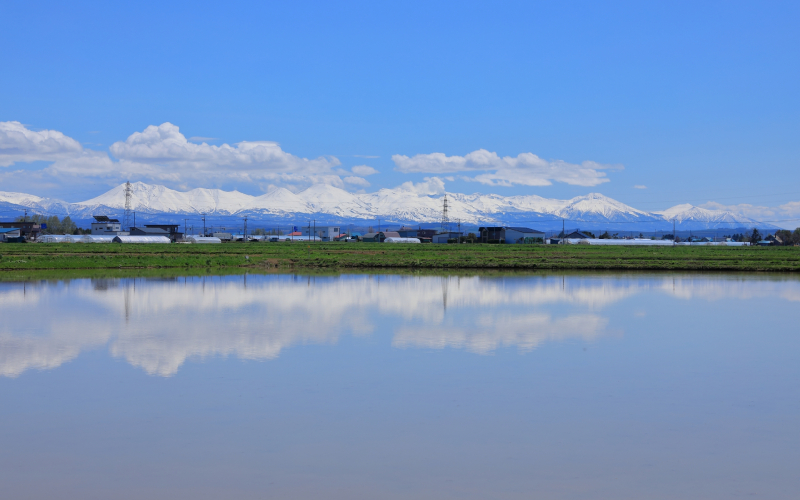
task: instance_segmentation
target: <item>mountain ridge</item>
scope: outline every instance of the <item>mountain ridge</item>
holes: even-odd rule
[[[193,215],[206,214],[219,217],[248,216],[255,219],[276,220],[326,216],[337,221],[371,221],[378,219],[403,223],[434,223],[441,220],[443,195],[435,196],[420,195],[402,188],[382,189],[372,193],[354,194],[330,185],[316,184],[297,194],[279,186],[260,196],[216,189],[198,188],[187,191],[177,191],[164,186],[135,182],[132,186],[132,208],[141,217],[164,215]],[[567,200],[550,199],[535,195],[514,195],[447,193],[449,220],[469,224],[484,223],[505,224],[544,224],[552,226],[564,219],[572,226],[579,222],[586,229],[591,227],[626,228],[638,230],[665,230],[671,228],[673,220],[683,228],[707,229],[717,227],[777,227],[726,211],[710,210],[687,204],[677,205],[666,210],[650,212],[640,210],[598,193],[592,193]],[[100,195],[85,201],[74,203],[22,193],[0,192],[0,203],[7,208],[86,219],[101,213],[121,213],[125,206],[125,184],[121,184]]]

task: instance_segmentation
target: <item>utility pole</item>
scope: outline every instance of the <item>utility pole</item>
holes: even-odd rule
[[[449,232],[449,226],[448,205],[448,201],[446,192],[443,198],[442,220],[441,222],[442,232]]]
[[[206,223],[206,217],[205,219],[206,214],[204,213],[202,213],[203,227],[203,235],[205,238],[206,234],[206,226],[205,221]]]
[[[24,212],[24,218],[23,222],[27,222],[27,209],[25,209]]]
[[[564,240],[566,236],[565,229],[565,221],[562,217],[562,232],[560,244],[564,244]]]
[[[316,238],[317,234],[316,232],[316,228],[315,219],[313,219],[314,229],[314,239],[313,241],[317,242]]]
[[[677,245],[676,244],[676,235],[675,228],[676,226],[675,219],[673,219],[673,246]]]
[[[187,224],[187,220],[189,219],[184,219],[184,235],[186,235]]]
[[[130,230],[130,221],[132,206],[132,189],[131,185],[128,180],[125,185],[125,204],[124,223],[123,230],[126,229]]]
[[[244,218],[244,231],[243,240],[246,244],[247,240],[247,221],[248,217],[246,215]]]

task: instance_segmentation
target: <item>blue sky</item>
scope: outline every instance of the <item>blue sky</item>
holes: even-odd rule
[[[0,189],[78,201],[97,195],[126,178],[181,188],[218,187],[256,194],[279,184],[298,190],[312,182],[328,182],[352,191],[393,187],[410,182],[434,191],[532,194],[561,199],[597,191],[644,210],[657,210],[681,203],[727,205],[758,218],[800,216],[800,99],[797,91],[800,72],[800,5],[796,2],[400,2],[128,2],[68,2],[3,2],[0,6],[0,66],[0,122],[15,122],[35,134],[48,130],[63,133],[55,149],[0,141]],[[263,149],[265,155],[243,151],[241,141]]]

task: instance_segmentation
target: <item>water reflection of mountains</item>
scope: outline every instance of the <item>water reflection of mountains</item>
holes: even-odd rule
[[[236,355],[240,359],[263,360],[276,357],[287,346],[309,343],[334,343],[343,335],[365,336],[380,333],[389,333],[396,348],[457,348],[484,355],[506,346],[528,351],[544,342],[574,339],[591,340],[611,333],[608,317],[602,313],[607,306],[641,294],[665,294],[679,300],[698,299],[705,300],[771,298],[800,302],[800,281],[794,278],[765,280],[750,277],[714,275],[541,276],[501,277],[449,277],[394,275],[351,275],[320,277],[292,275],[247,275],[184,278],[104,279],[22,283],[0,283],[0,310],[4,319],[0,328],[0,374],[13,377],[29,369],[52,369],[77,357],[81,352],[107,346],[112,354],[154,375],[171,376],[189,358]]]

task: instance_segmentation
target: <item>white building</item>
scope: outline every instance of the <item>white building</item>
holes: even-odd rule
[[[128,235],[128,231],[123,231],[119,219],[112,219],[106,216],[93,216],[96,221],[91,223],[91,235],[107,235],[111,236],[124,235]]]
[[[340,235],[341,226],[318,226],[314,227],[313,224],[309,230],[308,226],[302,228],[302,235],[310,238],[316,236],[321,241],[332,241]]]
[[[537,241],[541,239],[542,244],[544,242],[545,234],[544,232],[524,227],[505,227],[505,242],[509,244],[521,243]]]

